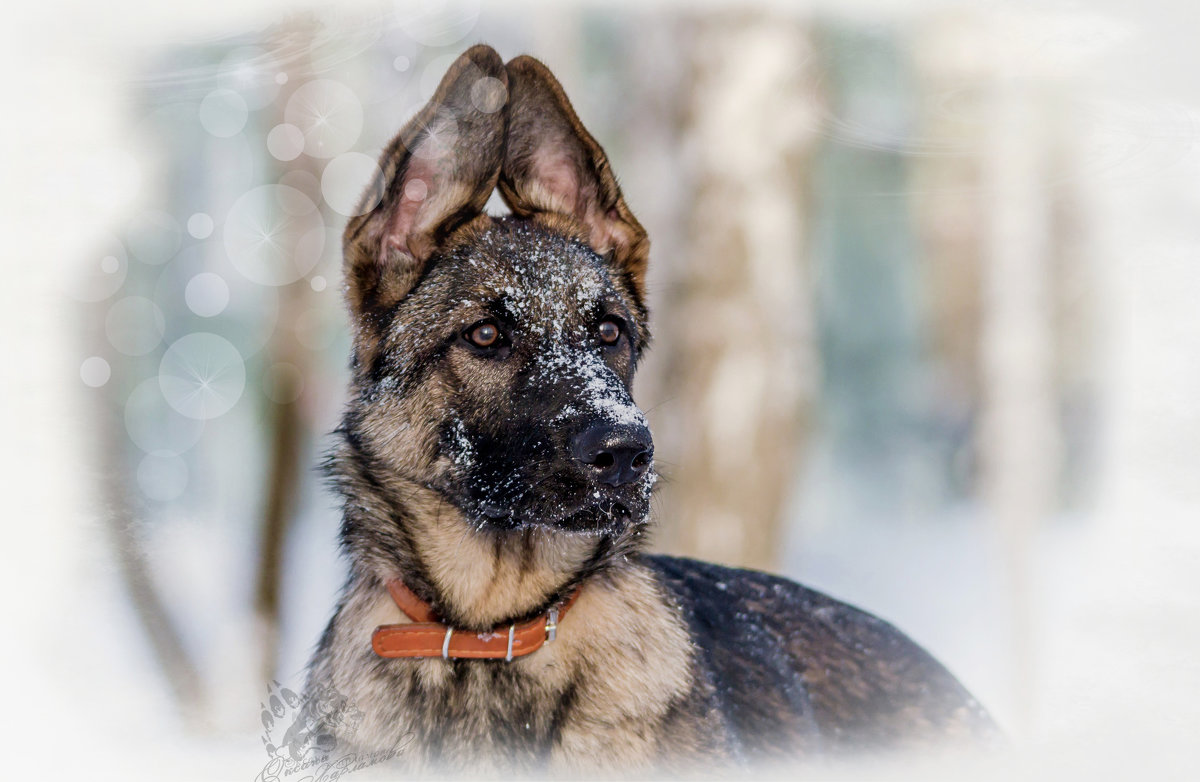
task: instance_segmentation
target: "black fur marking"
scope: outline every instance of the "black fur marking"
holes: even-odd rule
[[[560,742],[562,729],[569,719],[578,699],[578,687],[576,676],[572,675],[567,688],[561,693],[550,717],[546,733],[546,739],[542,746],[540,755],[543,762],[548,759],[551,751]]]

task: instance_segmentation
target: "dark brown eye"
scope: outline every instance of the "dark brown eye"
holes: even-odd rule
[[[491,323],[483,323],[477,325],[470,329],[466,336],[469,341],[477,347],[486,348],[494,346],[497,342],[499,338],[499,331],[496,325]]]
[[[599,324],[598,329],[598,335],[601,342],[610,345],[615,344],[619,339],[621,335],[621,328],[615,321],[606,319]]]

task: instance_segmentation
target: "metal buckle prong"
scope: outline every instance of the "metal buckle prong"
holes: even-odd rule
[[[551,608],[549,611],[546,626],[546,642],[552,642],[555,640],[559,613],[557,608]]]

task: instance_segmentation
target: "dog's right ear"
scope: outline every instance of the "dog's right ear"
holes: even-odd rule
[[[395,137],[379,159],[380,174],[369,187],[362,204],[375,203],[374,208],[350,220],[344,235],[344,269],[349,307],[356,317],[399,302],[421,277],[438,243],[454,230],[480,214],[497,181],[502,163],[508,78],[502,59],[490,46],[476,45],[466,51],[451,65],[431,100]]]
[[[582,125],[559,82],[542,62],[528,56],[518,56],[507,64],[510,94],[508,128],[504,162],[499,183],[500,193],[515,215],[525,218],[538,213],[558,214],[575,220],[583,229],[589,244],[629,281],[639,309],[644,311],[644,283],[649,250],[648,235],[627,205],[603,149]]]

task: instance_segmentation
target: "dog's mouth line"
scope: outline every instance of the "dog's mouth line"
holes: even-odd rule
[[[581,521],[590,516],[597,522],[629,524],[645,517],[649,512],[648,503],[638,502],[639,498],[645,500],[649,492],[634,490],[632,497],[622,497],[620,492],[610,492],[601,487],[587,487],[572,500],[552,496],[537,498],[537,489],[555,476],[548,476],[541,481],[525,487],[510,497],[489,496],[490,492],[473,493],[453,485],[429,484],[447,503],[456,508],[475,526],[481,529],[485,526],[515,528],[530,526],[557,527],[574,520]],[[652,486],[654,481],[652,477],[647,483]]]
[[[469,515],[476,516],[481,524],[498,525],[514,528],[520,528],[530,526],[571,527],[570,521],[591,518],[598,522],[605,521],[612,523],[629,524],[635,520],[635,513],[626,503],[616,500],[591,503],[582,503],[554,514],[522,512],[490,503],[480,503],[473,509],[474,513],[464,509]]]

